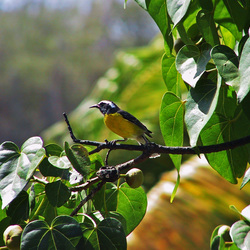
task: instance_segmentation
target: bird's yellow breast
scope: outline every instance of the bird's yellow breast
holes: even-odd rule
[[[144,134],[144,130],[139,127],[135,124],[124,118],[119,113],[115,113],[113,114],[105,114],[104,119],[105,124],[111,131],[124,138],[135,138]]]

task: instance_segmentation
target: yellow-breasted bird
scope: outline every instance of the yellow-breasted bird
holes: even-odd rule
[[[146,136],[152,137],[151,135],[152,131],[148,130],[146,126],[142,124],[139,120],[129,113],[125,111],[120,109],[115,103],[111,101],[104,100],[96,104],[91,106],[90,108],[98,108],[100,111],[104,116],[104,122],[105,124],[111,131],[124,138],[124,140],[115,140],[118,141],[125,141],[128,139],[135,139],[140,144],[145,144],[150,143],[150,142]]]

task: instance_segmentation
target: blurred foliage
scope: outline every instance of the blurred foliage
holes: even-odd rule
[[[105,9],[101,1],[87,2],[82,10],[72,3],[63,8],[60,3],[52,9],[44,1],[28,0],[19,2],[14,9],[6,11],[7,7],[0,11],[0,72],[1,76],[0,83],[1,94],[0,103],[1,130],[0,141],[13,140],[19,144],[32,135],[37,134],[48,126],[61,119],[62,112],[74,109],[79,103],[93,88],[93,84],[112,64],[114,51],[118,48],[137,46],[145,44],[157,33],[153,22],[149,22],[149,18],[143,11],[134,15],[137,8],[136,4],[131,4],[126,12],[116,0],[105,1]]]
[[[180,175],[181,173],[181,182],[179,187],[173,205],[169,201],[176,179],[176,171],[172,171],[164,174],[156,185],[148,192],[148,209],[144,218],[140,224],[131,234],[128,238],[128,249],[176,249],[180,250],[195,249],[209,249],[209,242],[211,233],[217,225],[231,225],[239,216],[228,207],[233,203],[240,210],[248,204],[249,200],[249,189],[240,190],[238,186],[232,185],[220,176],[216,174],[209,166],[204,158],[193,157],[181,166]]]

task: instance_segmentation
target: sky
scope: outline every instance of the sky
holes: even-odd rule
[[[21,7],[28,3],[38,4],[43,3],[49,8],[65,8],[72,7],[76,6],[83,10],[88,11],[89,11],[93,2],[93,0],[46,0],[0,0],[0,9],[3,11],[12,11]]]

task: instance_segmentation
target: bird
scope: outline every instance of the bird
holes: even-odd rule
[[[100,111],[104,116],[104,122],[105,124],[111,131],[120,136],[123,137],[123,140],[114,140],[113,142],[115,143],[119,141],[125,141],[128,139],[133,139],[137,141],[140,145],[142,144],[146,145],[150,143],[149,139],[145,136],[151,137],[152,132],[143,124],[135,117],[131,114],[119,108],[114,102],[106,100],[102,100],[97,104],[90,106],[90,108],[96,108],[100,110]]]

